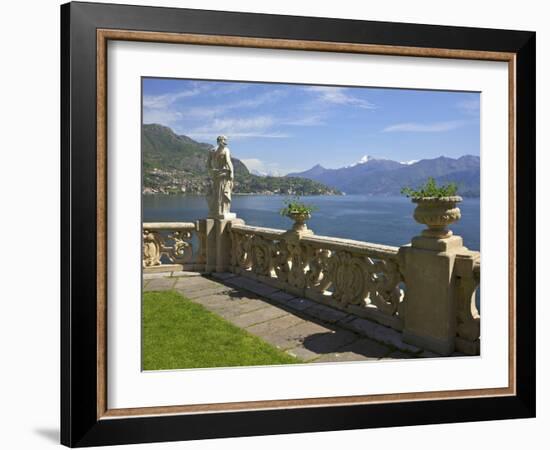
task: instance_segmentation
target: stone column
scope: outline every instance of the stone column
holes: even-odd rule
[[[243,219],[237,219],[235,218],[230,220],[215,220],[216,251],[216,259],[215,272],[226,272],[229,270],[231,259],[231,236],[228,229],[228,223],[244,223]]]
[[[205,262],[204,273],[210,273],[214,271],[216,264],[216,247],[215,224],[215,219],[208,218],[199,220],[199,223],[205,234],[204,242],[205,248],[204,254],[205,258]]]
[[[229,270],[231,254],[231,237],[227,226],[230,222],[239,223],[245,223],[240,219],[235,218],[227,219],[219,219],[207,218],[199,221],[205,232],[206,261],[204,270],[206,273],[219,272],[225,272]]]
[[[401,270],[406,286],[406,300],[404,304],[403,318],[404,322],[403,335],[404,341],[443,355],[451,355],[455,350],[455,341],[457,329],[457,312],[454,268],[457,255],[468,252],[460,236],[451,236],[439,239],[422,236],[414,237],[411,244],[400,248]]]

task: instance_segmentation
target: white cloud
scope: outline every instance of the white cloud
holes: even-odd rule
[[[386,127],[381,131],[386,132],[418,132],[433,133],[450,131],[458,128],[464,125],[466,122],[459,120],[450,121],[427,123],[417,123],[413,122],[405,123],[400,123],[392,125]]]
[[[294,111],[289,115],[262,115],[249,117],[242,117],[247,110],[252,110],[268,104],[277,102],[289,95],[289,91],[275,87],[264,91],[257,95],[233,100],[227,95],[248,88],[244,85],[212,86],[208,89],[203,86],[192,86],[179,92],[154,96],[145,96],[143,100],[143,111],[144,123],[160,123],[171,127],[182,133],[194,138],[205,140],[215,140],[216,136],[224,133],[231,139],[240,139],[256,137],[267,138],[289,138],[288,127],[307,127],[324,125],[328,112],[322,107],[328,104],[349,105],[360,108],[369,109],[375,108],[370,102],[351,95],[350,89],[335,87],[319,87],[313,86],[304,88],[314,94],[314,99],[306,103],[312,108],[299,111]],[[211,105],[200,105],[183,107],[181,100],[199,95],[212,98]],[[245,114],[250,116],[252,111]]]
[[[278,164],[274,163],[269,164],[259,159],[255,158],[250,158],[246,159],[241,160],[251,172],[257,175],[264,175],[280,176],[281,174],[279,170]]]
[[[194,88],[174,93],[165,94],[153,96],[154,95],[148,95],[143,97],[143,107],[149,109],[162,109],[168,107],[177,101],[183,98],[192,97],[197,95],[201,93],[203,89],[195,88]]]
[[[239,101],[232,104],[228,105],[229,109],[248,108],[252,108],[260,106],[266,103],[277,101],[286,96],[287,92],[281,89],[275,89],[263,93],[254,97]]]
[[[234,139],[254,137],[271,138],[285,138],[290,137],[286,134],[271,130],[276,121],[270,116],[256,116],[258,117],[234,118],[216,118],[212,120],[207,124],[197,128],[187,131],[187,135],[191,137],[204,138],[214,138],[221,134],[228,136],[229,140]]]
[[[271,126],[275,120],[270,116],[254,116],[256,117],[236,118],[216,118],[205,128],[215,127],[213,128],[225,130],[230,129],[236,132],[255,130],[263,130]]]
[[[368,101],[354,96],[349,93],[350,89],[338,87],[318,86],[310,86],[305,89],[317,95],[319,100],[324,103],[354,106],[364,109],[376,109],[375,105]]]
[[[169,122],[164,122],[165,118],[169,119],[171,124],[177,120],[190,119],[210,119],[218,117],[231,111],[240,109],[255,108],[267,103],[276,101],[288,94],[285,91],[277,89],[268,91],[254,97],[232,102],[227,102],[223,95],[228,93],[243,90],[243,88],[232,86],[226,86],[213,89],[209,91],[209,94],[219,96],[219,102],[209,106],[192,106],[183,108],[179,108],[172,104],[179,100],[196,95],[203,92],[205,88],[183,91],[178,93],[144,97],[143,105],[144,113],[144,118],[158,118],[157,122],[167,124]],[[154,119],[149,120],[145,123],[151,123],[155,121]]]
[[[153,123],[162,124],[168,126],[172,125],[178,121],[181,120],[182,116],[178,111],[167,110],[149,109],[144,109],[143,114],[143,123],[148,124]]]
[[[305,116],[281,120],[280,122],[282,125],[297,126],[316,126],[325,125],[324,116],[320,114],[316,115],[305,115]]]
[[[252,173],[257,175],[266,176],[266,175],[273,176],[283,176],[288,173],[294,172],[298,172],[301,170],[293,169],[283,169],[279,163],[273,162],[268,162],[261,160],[257,158],[246,158],[241,160]]]
[[[223,94],[229,94],[242,91],[249,88],[251,84],[245,83],[232,83],[228,84],[223,84],[218,86],[210,91],[212,93],[216,95]]]
[[[246,165],[249,170],[259,171],[263,171],[265,167],[264,163],[259,159],[255,158],[250,158],[248,159],[241,159],[242,162]]]

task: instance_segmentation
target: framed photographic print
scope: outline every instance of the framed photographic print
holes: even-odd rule
[[[535,33],[529,32],[85,3],[62,5],[62,344],[62,443],[70,447],[531,417],[535,414],[535,314],[534,295]]]

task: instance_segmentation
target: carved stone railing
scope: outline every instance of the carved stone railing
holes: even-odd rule
[[[198,223],[182,222],[171,222],[167,223],[143,223],[143,239],[142,243],[143,253],[142,264],[145,272],[165,272],[181,270],[203,270],[205,259],[204,235]],[[195,234],[199,245],[193,245],[193,238]]]
[[[474,355],[480,353],[480,315],[476,305],[476,292],[480,284],[480,254],[476,251],[466,255],[458,255],[455,263],[456,283],[457,328],[456,349],[460,352],[467,354]]]
[[[239,219],[228,220],[206,218],[193,223],[143,223],[143,272],[172,272],[182,270],[200,271],[205,273],[229,271],[278,288],[284,291],[379,323],[402,333],[402,341],[446,356],[456,351],[475,356],[480,353],[480,317],[475,301],[480,282],[480,254],[463,247],[461,237],[452,235],[445,239],[413,238],[411,244],[395,247],[324,236],[318,236],[306,228],[286,230],[249,226]]]
[[[230,229],[232,244],[232,256],[230,269],[234,272],[256,279],[284,290],[359,316],[370,319],[399,330],[403,329],[403,322],[399,312],[405,299],[405,289],[399,269],[398,248],[345,239],[341,239],[310,234],[299,236],[295,233],[282,230],[249,226],[243,224],[233,223]]]

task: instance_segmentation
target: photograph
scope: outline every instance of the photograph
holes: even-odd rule
[[[141,77],[141,166],[143,241],[142,278],[142,367],[143,371],[343,362],[373,363],[422,358],[480,356],[480,92],[193,79]]]

